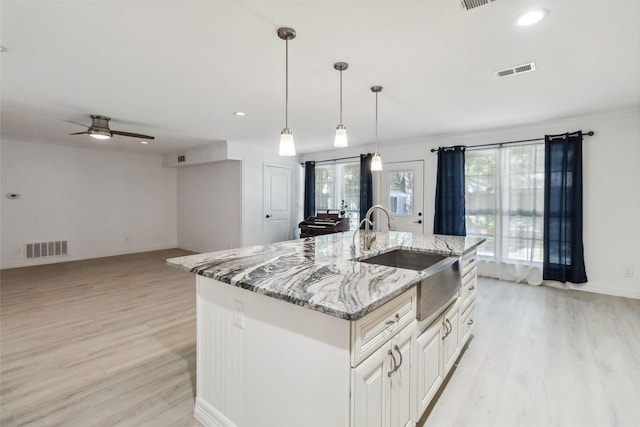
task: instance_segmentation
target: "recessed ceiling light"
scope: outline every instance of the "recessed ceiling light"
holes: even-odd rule
[[[140,143],[145,145],[149,144],[149,142],[144,140],[141,140]]]
[[[234,112],[233,114],[238,117],[242,117],[246,116],[246,113],[241,111],[236,111],[238,112]]]
[[[545,18],[549,13],[549,11],[545,9],[536,9],[538,10],[533,10],[525,13],[519,16],[516,21],[516,25],[521,26],[527,26],[532,25],[539,22]]]

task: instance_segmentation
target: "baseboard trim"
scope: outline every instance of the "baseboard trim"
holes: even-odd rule
[[[7,261],[2,263],[0,270],[25,267],[68,262],[100,258],[123,255],[155,251],[159,250],[176,249],[176,243],[172,243],[170,244],[156,245],[144,247],[121,249],[89,254],[80,256],[72,254],[66,256],[48,257]]]
[[[181,249],[196,253],[202,253],[213,252],[214,250],[202,248],[190,245],[180,244],[180,242],[177,246],[178,249]]]
[[[226,417],[210,404],[201,398],[197,396],[194,411],[194,417],[206,427],[238,427],[233,422]]]
[[[595,286],[587,286],[570,285],[567,289],[580,291],[585,292],[589,292],[619,297],[631,298],[636,299],[640,299],[640,290],[634,291],[628,289],[612,288],[606,288]]]

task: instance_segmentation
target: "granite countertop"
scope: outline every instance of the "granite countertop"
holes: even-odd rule
[[[338,233],[314,237],[168,259],[168,265],[239,287],[347,320],[356,320],[409,289],[422,279],[419,272],[405,269],[358,262],[358,260],[399,248],[451,256],[460,256],[472,250],[485,239],[438,235],[426,235],[403,232],[376,232],[377,238],[370,251],[361,252],[361,232],[355,242],[358,246],[355,254],[351,253],[352,233]]]

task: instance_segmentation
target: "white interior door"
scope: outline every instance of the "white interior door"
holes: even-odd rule
[[[389,209],[395,222],[398,231],[406,231],[420,233],[424,233],[424,161],[412,161],[385,163],[381,176],[381,204]]]
[[[292,169],[289,167],[270,165],[265,164],[263,181],[264,185],[263,198],[264,202],[263,223],[263,243],[271,243],[281,241],[290,240],[291,236],[290,218],[291,206],[291,191]]]

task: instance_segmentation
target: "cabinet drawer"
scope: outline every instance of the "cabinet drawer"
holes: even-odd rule
[[[475,323],[475,300],[463,313],[460,322],[461,334],[460,347],[463,347],[469,339]]]
[[[476,291],[477,285],[477,268],[474,266],[472,270],[466,275],[462,278],[462,282],[460,290],[460,295],[461,297],[463,310],[468,306],[471,301],[475,300]]]
[[[463,276],[467,274],[475,267],[476,263],[476,252],[475,250],[471,252],[462,256],[461,261],[461,266],[462,276]]]
[[[351,323],[351,366],[355,367],[368,356],[374,352],[384,344],[398,332],[413,321],[416,317],[416,288],[412,289],[386,303],[372,312],[357,320]]]

